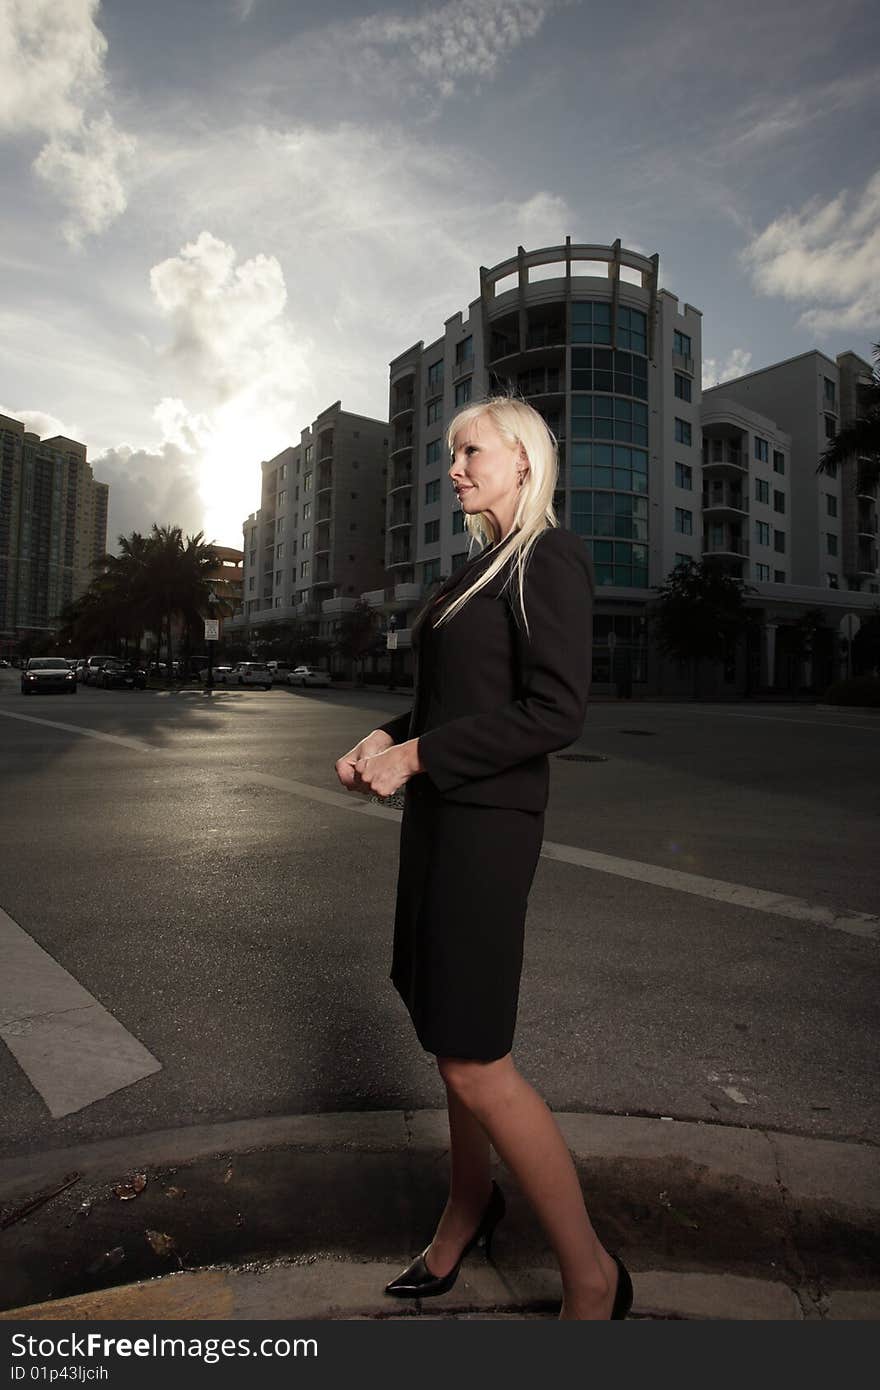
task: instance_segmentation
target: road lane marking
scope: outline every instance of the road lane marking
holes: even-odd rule
[[[604,873],[627,878],[733,905],[802,921],[867,938],[880,939],[880,916],[856,911],[840,913],[821,905],[810,903],[803,899],[639,861],[635,861],[545,840],[542,849],[542,856]]]
[[[854,910],[838,911],[794,896],[748,886],[545,840],[541,852],[542,857],[569,863],[595,871],[652,884],[673,891],[683,892],[711,900],[804,922],[868,939],[880,939],[880,916]],[[359,793],[330,790],[280,776],[235,768],[225,774],[227,780],[235,779],[245,784],[256,783],[310,800],[366,816],[400,822],[401,810],[370,802]],[[123,743],[127,740],[99,734],[80,726],[57,724],[58,728],[88,736],[103,737]],[[144,744],[131,739],[130,744],[140,751],[170,755],[175,750]]]
[[[12,918],[0,908],[0,1036],[55,1119],[74,1113],[161,1069],[162,1064]]]
[[[110,734],[80,726],[0,709],[0,715],[10,718],[78,734],[86,737],[117,744],[142,752],[153,753],[160,751],[154,746],[132,738]]]

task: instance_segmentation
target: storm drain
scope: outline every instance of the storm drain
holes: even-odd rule
[[[657,731],[653,730],[633,729],[621,729],[617,731],[622,734],[644,736],[655,736]]]
[[[561,760],[580,762],[596,763],[608,761],[609,759],[602,755],[572,753],[564,754],[557,754],[556,757]]]

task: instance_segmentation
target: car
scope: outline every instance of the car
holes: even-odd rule
[[[81,659],[78,659],[75,664],[75,673],[77,681],[82,683],[84,678],[85,658]]]
[[[223,664],[212,667],[212,676],[214,684],[228,684],[233,683],[235,676],[235,669],[232,665]],[[199,680],[205,684],[207,677],[207,666],[199,674]]]
[[[82,674],[82,683],[88,685],[97,683],[99,678],[99,673],[105,663],[108,661],[117,659],[109,655],[92,655],[85,659]]]
[[[4,658],[0,658],[0,668],[10,668],[10,661]]]
[[[236,683],[240,686],[249,685],[259,685],[268,690],[272,685],[272,673],[267,664],[258,662],[240,662],[236,667],[229,683]]]
[[[102,688],[107,689],[113,688],[146,689],[147,681],[147,672],[133,663],[112,659],[105,662],[100,671],[98,682]]]
[[[330,683],[329,673],[311,665],[300,665],[289,672],[287,679],[289,685],[305,687],[310,686],[317,686],[328,687]]]
[[[75,676],[65,659],[54,657],[38,657],[27,660],[21,676],[21,693],[25,695],[54,691],[61,693],[77,694],[77,686]]]
[[[287,683],[291,669],[287,662],[269,661],[267,664],[272,674],[273,683],[278,684],[282,684]]]

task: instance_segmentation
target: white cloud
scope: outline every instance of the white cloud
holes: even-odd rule
[[[0,414],[23,423],[27,431],[36,434],[42,439],[49,438],[61,435],[75,440],[79,437],[60,420],[54,416],[43,411],[35,410],[17,410],[0,404]]]
[[[63,229],[69,243],[76,245],[86,236],[101,233],[126,207],[124,179],[134,150],[134,139],[117,128],[106,105],[108,85],[104,66],[108,45],[95,20],[100,0],[0,0],[0,130],[13,137],[36,133],[46,140],[33,165],[36,171],[69,210]]]
[[[875,329],[880,312],[880,171],[876,172],[854,200],[845,190],[826,203],[814,198],[796,212],[786,211],[752,240],[741,255],[757,289],[765,295],[778,295],[790,301],[813,304],[800,315],[799,326],[819,335],[841,329]]]
[[[752,352],[739,348],[733,348],[723,360],[712,357],[704,357],[702,363],[702,389],[707,390],[721,383],[738,377],[747,373],[752,359]]]
[[[110,484],[107,550],[116,551],[118,535],[128,535],[134,530],[147,534],[154,522],[160,525],[179,525],[185,533],[194,534],[203,529],[205,508],[201,490],[200,462],[197,456],[169,441],[154,449],[134,449],[125,444],[104,451],[90,461],[96,479]]]
[[[357,45],[371,44],[398,54],[414,66],[419,78],[433,82],[443,96],[452,95],[458,79],[465,77],[494,78],[500,60],[522,43],[535,36],[550,11],[557,7],[557,0],[450,0],[436,9],[425,8],[419,15],[376,14],[365,19],[354,29]]]

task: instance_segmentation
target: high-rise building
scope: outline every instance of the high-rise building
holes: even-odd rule
[[[345,411],[338,400],[301,433],[300,442],[262,464],[261,507],[244,522],[243,612],[225,625],[228,632],[246,636],[273,623],[301,621],[311,635],[331,643],[342,615],[354,609],[364,591],[381,588],[384,577],[384,515],[389,431],[387,422]],[[372,606],[381,609],[381,596]]]
[[[41,440],[19,421],[0,415],[0,643],[11,652],[24,640],[56,631],[61,610],[87,588],[94,574],[93,562],[106,552],[109,486],[94,480],[84,444],[59,436]]]
[[[429,345],[417,343],[392,362],[390,376],[391,444],[386,561],[395,584],[398,643],[407,646],[411,621],[426,587],[466,559],[466,533],[447,474],[445,426],[457,409],[490,393],[514,391],[538,409],[559,442],[560,470],[556,506],[559,522],[583,537],[592,554],[597,585],[594,631],[594,686],[611,681],[611,658],[637,682],[647,681],[647,646],[643,617],[650,586],[664,581],[680,552],[698,558],[703,538],[693,524],[692,495],[700,464],[701,313],[658,286],[659,258],[643,256],[620,246],[576,245],[568,237],[564,245],[528,252],[521,247],[515,257],[480,272],[480,297],[471,303],[466,320],[460,313],[446,321],[444,335]]]
[[[826,683],[845,670],[837,641],[851,617],[871,611],[867,593],[877,593],[877,502],[846,481],[816,476],[815,469],[828,437],[854,412],[858,382],[871,368],[851,353],[832,361],[816,352],[702,393],[701,385],[701,312],[659,286],[659,257],[639,255],[620,246],[576,245],[568,237],[564,245],[528,251],[480,272],[480,297],[446,321],[443,335],[427,346],[420,340],[391,362],[386,557],[389,585],[385,607],[397,627],[398,671],[411,669],[410,627],[430,585],[467,559],[465,524],[449,481],[445,429],[457,409],[496,391],[514,392],[536,406],[559,441],[558,519],[590,547],[597,584],[593,638],[593,691],[611,693],[623,682],[635,693],[690,693],[691,674],[649,643],[648,609],[679,561],[690,559],[719,566],[752,588],[745,601],[759,610],[761,641],[748,644],[717,678],[715,694],[790,685],[797,677],[799,619],[820,609],[825,627],[816,640],[814,679]],[[866,597],[833,593],[844,573]]]

